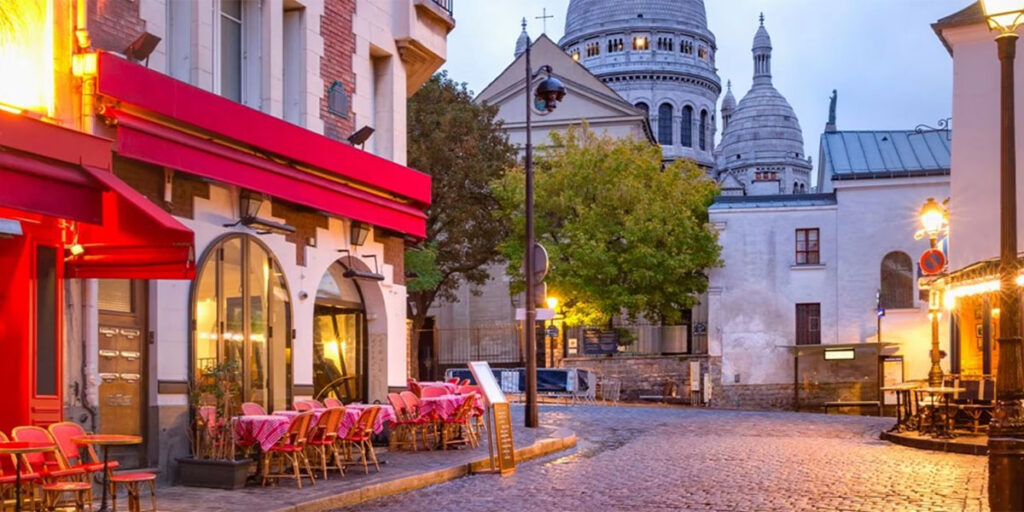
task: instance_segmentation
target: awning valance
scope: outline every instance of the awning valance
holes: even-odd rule
[[[78,224],[78,242],[85,250],[80,256],[73,256],[66,261],[65,272],[66,277],[88,278],[185,279],[192,280],[195,275],[195,257],[193,232],[107,170],[84,166],[84,171],[107,188],[102,197],[103,224]]]
[[[104,115],[118,123],[115,151],[124,156],[264,193],[303,206],[421,238],[426,234],[425,208],[430,204],[431,178],[427,175],[230,100],[112,55],[100,52],[97,94],[115,103],[102,111]]]

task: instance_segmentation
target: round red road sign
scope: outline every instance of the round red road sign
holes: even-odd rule
[[[946,264],[946,259],[945,255],[941,250],[934,248],[924,251],[919,261],[922,272],[926,275],[934,275],[942,272]]]

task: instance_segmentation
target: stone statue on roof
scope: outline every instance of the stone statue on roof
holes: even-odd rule
[[[828,123],[835,126],[836,120],[836,114],[837,94],[837,90],[833,89],[830,99],[829,114]]]

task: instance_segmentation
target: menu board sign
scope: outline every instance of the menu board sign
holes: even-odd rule
[[[590,329],[584,329],[583,336],[583,354],[615,354],[618,350],[618,343],[619,339],[617,331],[612,330]]]
[[[508,403],[495,403],[492,409],[494,421],[494,429],[497,447],[497,455],[498,469],[502,475],[511,474],[515,469],[515,454],[513,434],[510,412]]]
[[[471,372],[475,381],[482,389],[487,405],[492,405],[498,403],[505,403],[506,399],[501,386],[497,381],[492,370],[487,362],[469,362],[467,365]]]

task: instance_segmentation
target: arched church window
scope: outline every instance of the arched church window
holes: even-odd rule
[[[707,131],[708,113],[706,110],[702,110],[700,116],[699,135],[699,147],[702,151],[707,149]]]
[[[690,41],[682,41],[680,46],[681,48],[681,52],[688,55],[693,53],[693,43]]]
[[[683,107],[682,112],[680,126],[681,130],[680,131],[681,144],[685,147],[692,147],[692,134],[693,112],[693,108],[688,105]]]
[[[658,112],[658,139],[660,144],[665,145],[672,145],[672,126],[673,108],[671,104],[667,103],[664,103],[660,105]]]
[[[913,264],[909,255],[900,251],[889,252],[883,259],[881,266],[880,306],[889,309],[913,308]]]

